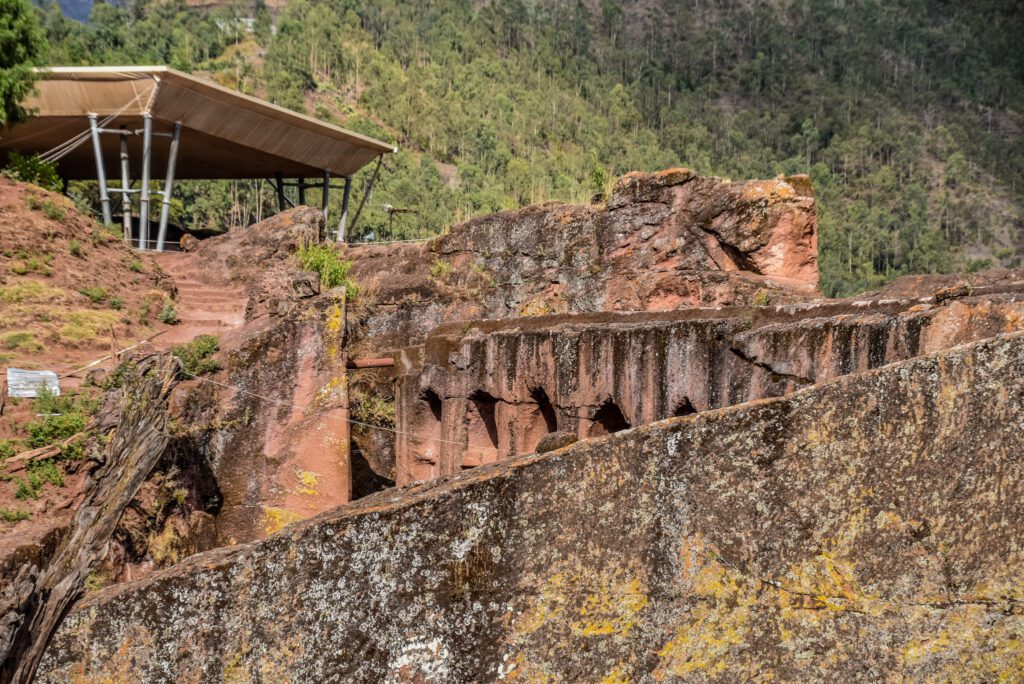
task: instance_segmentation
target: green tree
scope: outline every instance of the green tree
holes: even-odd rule
[[[29,114],[22,106],[24,99],[32,92],[35,78],[32,68],[42,62],[47,47],[45,35],[39,21],[38,12],[28,0],[0,0],[0,125],[21,120]]]

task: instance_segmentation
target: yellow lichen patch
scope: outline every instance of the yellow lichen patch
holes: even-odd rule
[[[315,472],[296,469],[295,474],[298,481],[298,485],[296,493],[308,496],[314,496],[318,495],[317,486],[319,483],[321,476]]]
[[[600,680],[600,684],[629,684],[630,680],[628,676],[624,672],[621,665],[610,672]]]
[[[555,573],[544,584],[529,608],[523,611],[513,623],[513,633],[518,636],[528,635],[538,630],[547,623],[559,621],[563,617],[568,601],[567,595],[569,582],[562,573]]]
[[[751,631],[752,607],[757,601],[757,593],[761,583],[747,578],[716,560],[714,554],[706,553],[698,556],[688,569],[692,595],[703,601],[687,614],[686,621],[676,627],[675,636],[657,652],[662,662],[654,673],[657,680],[684,677],[693,673],[715,674],[724,671],[727,667],[737,669],[747,658],[735,652],[747,642]],[[699,552],[701,542],[697,540],[690,550]]]
[[[909,680],[938,684],[950,682],[1024,682],[1024,639],[1021,635],[1022,622],[1019,616],[993,621],[991,608],[981,605],[967,605],[949,609],[943,616],[938,630],[909,642],[902,652],[903,666]],[[919,634],[923,625],[913,631]]]
[[[277,532],[287,526],[303,519],[301,515],[295,512],[285,509],[276,507],[263,507],[264,521],[264,532],[269,535]]]
[[[735,669],[746,660],[733,652],[747,641],[750,630],[750,607],[730,608],[702,605],[689,612],[686,624],[679,627],[674,638],[664,645],[656,654],[663,660],[654,674],[657,680],[682,677],[695,673],[713,674],[722,672],[728,667]]]
[[[323,316],[323,331],[325,355],[332,359],[340,354],[344,336],[345,324],[345,301],[343,296],[337,296],[332,304],[325,309]]]
[[[333,377],[318,390],[314,399],[314,403],[318,405],[322,405],[327,403],[331,400],[342,396],[347,385],[347,375],[342,375]]]
[[[622,582],[609,584],[600,588],[598,592],[588,594],[578,612],[579,619],[572,622],[571,627],[574,633],[585,636],[591,636],[615,634],[621,636],[627,635],[635,626],[637,615],[647,606],[648,598],[643,584],[637,577]]]

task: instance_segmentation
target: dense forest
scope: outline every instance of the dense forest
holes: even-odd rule
[[[625,171],[684,165],[699,172],[740,179],[809,172],[820,197],[822,290],[833,296],[872,288],[899,274],[1019,266],[1024,239],[1024,117],[1024,9],[1018,0],[982,0],[965,4],[946,0],[625,0],[418,0],[291,0],[271,9],[261,2],[217,2],[198,10],[179,0],[128,0],[127,4],[95,4],[86,25],[64,17],[55,4],[38,9],[50,48],[43,59],[52,64],[167,64],[398,144],[361,219],[361,230],[398,238],[429,235],[472,215],[548,200],[587,201]],[[179,220],[194,225],[252,221],[272,193],[261,183],[190,184],[176,209]],[[356,182],[358,203],[368,170]],[[388,206],[412,211],[388,215]]]

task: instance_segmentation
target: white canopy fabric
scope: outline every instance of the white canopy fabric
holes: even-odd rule
[[[177,178],[206,179],[266,178],[280,174],[286,177],[318,177],[326,171],[335,177],[348,177],[382,154],[397,151],[390,144],[364,136],[164,66],[143,67],[58,67],[41,70],[36,94],[24,103],[35,114],[26,122],[0,130],[0,156],[14,150],[24,154],[48,152],[77,139],[83,141],[58,159],[57,167],[62,176],[71,180],[96,179],[95,153],[88,137],[90,113],[98,116],[104,129],[141,130],[145,113],[152,117],[154,133],[168,133],[176,123],[181,123],[181,142],[177,162]],[[110,173],[120,165],[120,135],[103,135],[101,142],[103,160]],[[129,139],[129,161],[133,177],[138,177],[141,168],[142,148],[141,136],[131,135]],[[155,138],[151,162],[156,170],[166,166],[169,145]]]

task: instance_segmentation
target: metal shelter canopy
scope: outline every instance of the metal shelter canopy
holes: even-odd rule
[[[121,195],[124,220],[130,232],[130,194],[139,194],[140,220],[139,247],[147,247],[150,193],[161,196],[163,205],[157,249],[162,249],[173,182],[178,179],[236,179],[277,178],[278,188],[283,191],[281,178],[297,178],[303,200],[305,187],[323,187],[324,209],[332,175],[345,178],[345,204],[338,233],[342,239],[352,175],[369,162],[397,149],[393,146],[164,66],[128,66],[124,67],[55,67],[41,70],[35,93],[22,104],[34,114],[28,121],[0,130],[0,157],[12,151],[55,159],[59,175],[68,180],[98,179],[105,222],[112,222],[106,177],[114,170],[120,170],[121,187],[108,189]],[[150,171],[154,167],[167,170],[163,191],[150,190]],[[140,189],[129,190],[130,178],[142,179]],[[306,176],[322,180],[316,184],[305,183]],[[171,138],[169,143],[159,143],[153,138]]]

